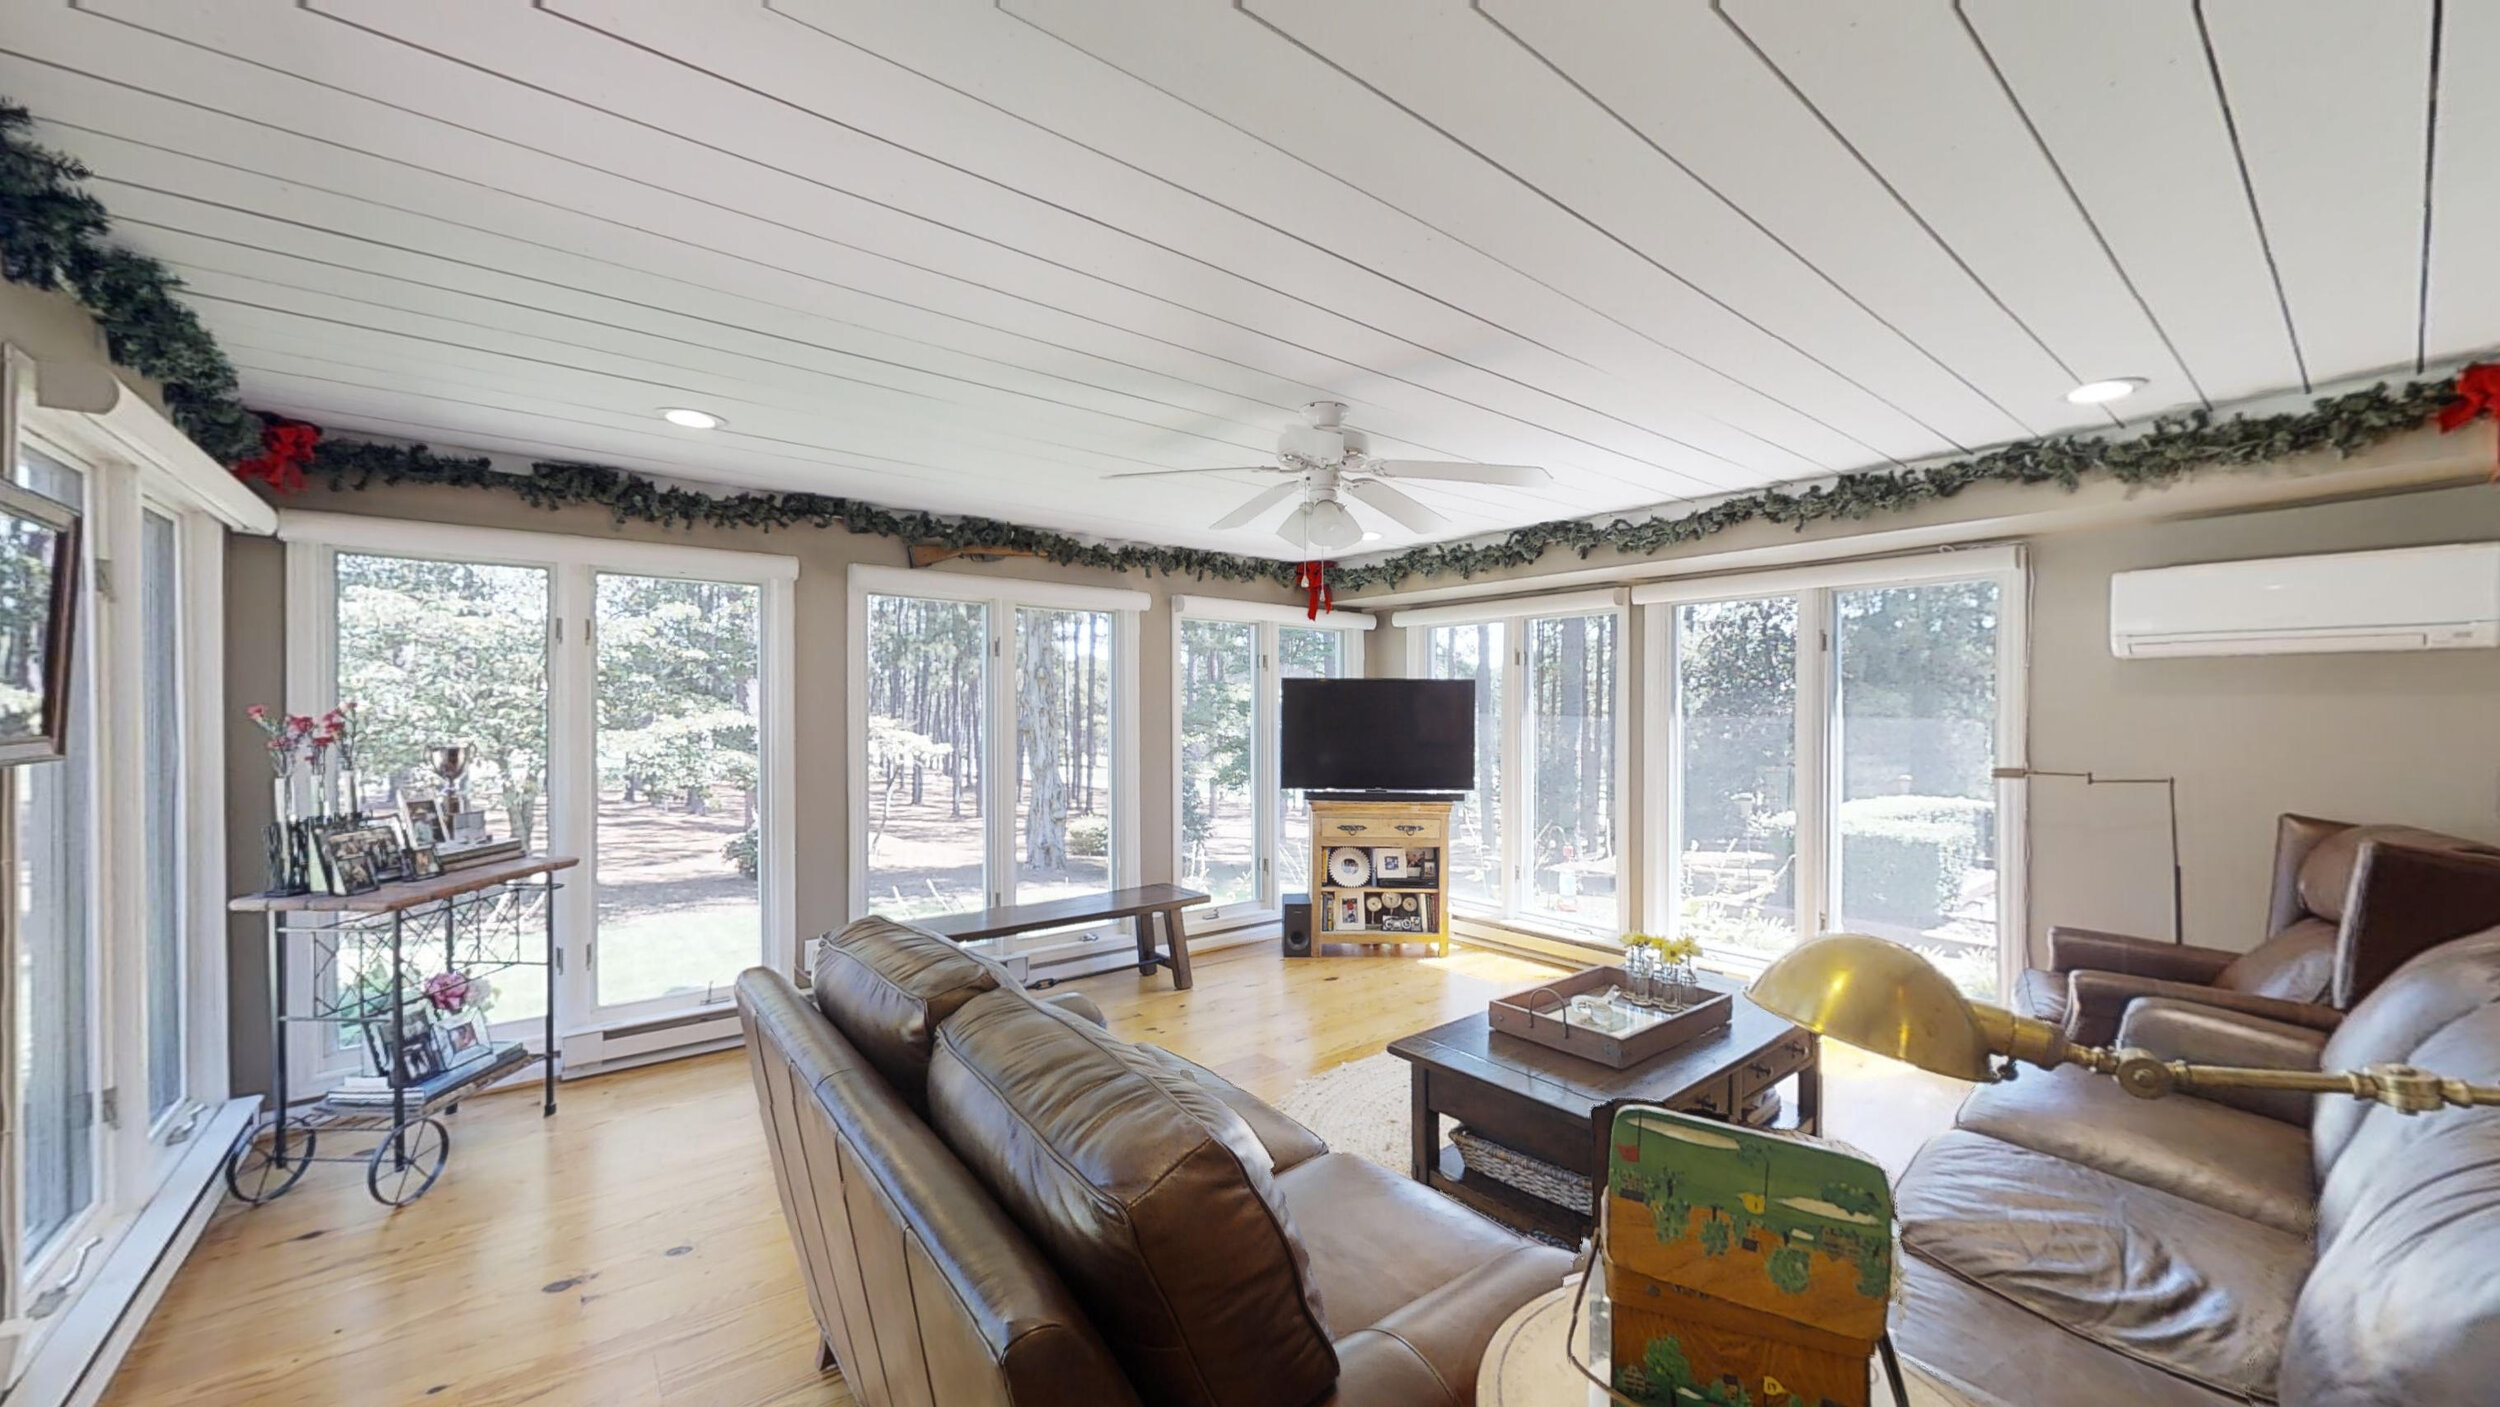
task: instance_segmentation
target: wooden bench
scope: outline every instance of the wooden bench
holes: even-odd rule
[[[920,920],[919,926],[959,942],[1011,936],[1043,929],[1125,918],[1133,920],[1139,971],[1150,976],[1158,966],[1169,965],[1176,990],[1188,990],[1192,984],[1183,909],[1208,903],[1209,895],[1170,884],[1153,884],[1132,888],[987,909]],[[1158,951],[1153,924],[1160,917],[1165,945]]]

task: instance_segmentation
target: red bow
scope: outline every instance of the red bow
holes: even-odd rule
[[[264,481],[277,494],[293,494],[305,486],[304,465],[310,463],[321,434],[320,428],[305,422],[273,418],[263,429],[262,453],[238,462],[231,469],[239,479]]]
[[[2486,414],[2500,420],[2500,364],[2484,363],[2469,366],[2460,373],[2455,388],[2455,399],[2442,408],[2436,422],[2443,432],[2454,432]],[[2492,480],[2500,483],[2500,464],[2495,464]]]
[[[1303,563],[1298,567],[1296,584],[1307,591],[1306,619],[1315,619],[1323,611],[1333,612],[1333,588],[1327,583],[1327,575],[1330,565],[1327,561],[1315,560]]]

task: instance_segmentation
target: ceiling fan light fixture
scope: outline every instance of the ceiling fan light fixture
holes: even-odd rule
[[[1364,530],[1358,520],[1341,504],[1332,499],[1320,499],[1309,506],[1305,529],[1307,540],[1315,548],[1341,550],[1352,546],[1362,540]]]

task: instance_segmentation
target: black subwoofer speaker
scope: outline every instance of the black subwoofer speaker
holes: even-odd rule
[[[1312,910],[1307,893],[1289,893],[1282,896],[1283,927],[1282,932],[1282,950],[1285,957],[1308,957],[1314,954]]]

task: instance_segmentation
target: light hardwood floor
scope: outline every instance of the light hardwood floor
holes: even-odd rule
[[[565,1084],[557,1116],[541,1121],[533,1093],[481,1097],[453,1118],[453,1161],[430,1196],[394,1214],[368,1201],[358,1168],[323,1164],[290,1196],[263,1208],[224,1207],[162,1302],[104,1399],[106,1407],[319,1407],[378,1404],[718,1407],[848,1407],[854,1400],[837,1378],[816,1373],[814,1331],[775,1194],[742,1053],[732,1052]],[[1125,972],[1074,983],[1101,1004],[1116,1034],[1167,1046],[1274,1100],[1305,1076],[1381,1050],[1391,1039],[1460,1015],[1552,969],[1480,950],[1459,949],[1446,961],[1414,955],[1353,955],[1287,962],[1265,943],[1204,956],[1192,992]],[[1883,1157],[1914,1123],[1941,1125],[1949,1092],[1908,1071],[1869,1071],[1860,1063],[1839,1068],[1826,1105],[1839,1113],[1863,1077],[1886,1111],[1856,1135]]]

